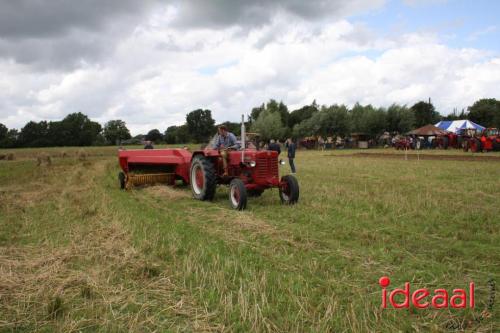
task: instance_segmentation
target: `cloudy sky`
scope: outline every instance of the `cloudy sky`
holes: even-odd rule
[[[500,98],[500,1],[492,0],[253,0],[78,0],[0,0],[0,122],[11,128],[20,128],[29,120],[59,120],[69,113],[79,111],[102,123],[112,119],[124,119],[134,135],[156,127],[162,131],[168,126],[183,123],[187,112],[197,108],[211,108],[217,121],[235,120],[255,106],[272,98],[284,101],[292,110],[315,100],[320,104],[344,103],[351,105],[357,101],[383,107],[394,103],[410,104],[430,97],[442,115],[466,107],[477,99],[485,97]]]

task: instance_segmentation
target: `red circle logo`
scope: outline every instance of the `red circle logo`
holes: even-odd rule
[[[385,276],[384,276],[380,278],[379,281],[380,286],[384,288],[390,285],[390,281],[389,277]]]

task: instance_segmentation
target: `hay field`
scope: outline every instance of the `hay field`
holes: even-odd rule
[[[229,208],[226,188],[220,188],[213,203],[192,200],[189,188],[151,187],[124,192],[118,188],[116,147],[88,148],[24,149],[14,151],[14,161],[0,161],[0,332],[186,332],[398,332],[444,332],[456,330],[475,332],[493,332],[499,329],[499,304],[491,305],[490,281],[500,282],[500,161],[409,160],[376,156],[344,156],[354,151],[298,152],[296,161],[301,189],[300,204],[294,207],[280,206],[277,190],[267,191],[262,197],[250,199],[247,212],[234,212]],[[401,287],[407,280],[417,287],[462,289],[471,281],[476,282],[476,308],[472,310],[393,310],[380,308],[381,291],[377,280],[384,275],[391,276],[391,287]],[[51,155],[51,165],[35,160],[41,154]],[[444,154],[465,154],[456,150]],[[387,149],[378,153],[394,153]]]

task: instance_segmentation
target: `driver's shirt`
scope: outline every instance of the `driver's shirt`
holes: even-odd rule
[[[237,144],[237,140],[235,135],[233,133],[229,132],[228,132],[226,136],[218,135],[214,143],[213,148],[218,149],[222,147],[227,148],[234,148],[239,149],[239,145]]]

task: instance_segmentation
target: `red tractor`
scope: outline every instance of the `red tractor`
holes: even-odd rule
[[[454,133],[450,132],[445,134],[437,136],[434,143],[435,146],[442,149],[455,148],[461,148],[461,137]]]
[[[155,183],[166,183],[174,185],[177,179],[190,186],[194,198],[205,201],[213,199],[218,185],[229,185],[229,202],[234,209],[241,210],[245,209],[247,204],[247,196],[259,196],[268,188],[278,188],[281,202],[289,205],[297,203],[299,198],[299,185],[297,179],[291,175],[279,176],[279,165],[285,163],[278,160],[278,152],[258,149],[258,144],[247,143],[244,125],[242,123],[241,149],[228,151],[227,158],[228,165],[227,173],[224,173],[222,152],[213,148],[210,143],[204,150],[199,150],[192,153],[185,149],[119,150],[119,161],[122,171],[119,175],[121,189],[127,189],[134,185],[139,185]]]
[[[493,151],[500,151],[500,134],[498,128],[488,128],[484,130],[478,135],[473,135],[465,141],[463,147],[464,151],[469,151],[469,147],[472,152]]]

